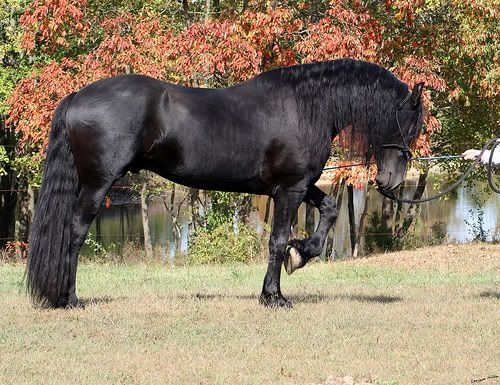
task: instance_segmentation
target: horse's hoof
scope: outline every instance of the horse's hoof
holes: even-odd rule
[[[284,262],[286,272],[290,275],[291,274],[297,269],[303,266],[302,259],[302,257],[297,249],[294,247],[288,246]]]
[[[82,300],[81,302],[76,296],[74,297],[69,299],[67,306],[67,308],[72,309],[85,309],[85,304]]]
[[[277,295],[261,294],[259,298],[259,303],[263,305],[268,308],[292,308],[293,306],[291,302],[281,295]]]

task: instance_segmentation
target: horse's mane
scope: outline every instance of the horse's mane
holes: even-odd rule
[[[304,130],[317,129],[319,125],[329,124],[335,134],[342,133],[339,139],[349,144],[349,155],[362,155],[368,148],[369,144],[400,139],[396,137],[391,138],[395,133],[388,130],[394,126],[395,112],[395,106],[406,97],[409,91],[407,85],[401,81],[391,72],[376,64],[360,60],[346,59],[318,62],[275,69],[259,75],[256,79],[270,85],[277,90],[284,87],[292,90],[303,113],[299,114],[308,120],[303,122]],[[414,137],[417,132],[407,133],[407,137]]]

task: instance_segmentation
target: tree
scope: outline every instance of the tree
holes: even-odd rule
[[[20,40],[22,49],[33,58],[33,72],[18,82],[7,103],[10,108],[9,124],[15,128],[19,141],[18,155],[36,164],[42,161],[46,147],[52,111],[63,96],[103,77],[132,72],[139,72],[172,82],[194,86],[226,87],[274,67],[341,57],[352,57],[376,62],[390,69],[411,87],[423,80],[427,86],[423,98],[428,112],[425,118],[426,130],[412,146],[417,154],[428,155],[432,148],[431,137],[436,138],[441,149],[450,151],[455,148],[445,142],[456,135],[464,140],[478,139],[470,122],[472,113],[485,106],[481,116],[487,126],[494,127],[493,114],[498,108],[498,44],[494,33],[498,12],[493,0],[442,1],[438,0],[334,1],[207,1],[115,1],[78,0],[73,2],[56,0],[35,0],[27,6],[20,20],[23,34]],[[356,167],[333,173],[332,183],[343,181],[349,186],[361,187],[362,181],[376,172],[373,166],[368,171]],[[340,150],[346,142],[341,136],[334,144],[338,154],[347,154]],[[459,102],[449,100],[444,93],[448,90]],[[458,111],[468,102],[471,107],[462,112]],[[459,134],[462,126],[467,134]],[[335,156],[331,162],[340,162]],[[490,134],[493,128],[484,131]]]

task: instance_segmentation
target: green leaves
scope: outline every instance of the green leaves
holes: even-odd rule
[[[0,145],[0,176],[7,175],[7,173],[6,168],[9,162],[9,157],[8,159],[7,153],[4,147]]]

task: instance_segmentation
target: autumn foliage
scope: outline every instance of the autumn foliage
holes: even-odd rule
[[[25,29],[22,39],[22,46],[28,52],[33,52],[37,46],[41,52],[53,53],[57,46],[70,47],[70,38],[81,41],[85,40],[86,34],[90,30],[90,25],[84,17],[84,11],[87,4],[87,0],[34,0],[19,20]]]
[[[87,0],[35,0],[26,10],[21,19],[24,29],[22,43],[25,50],[40,55],[52,55],[50,60],[42,62],[34,71],[32,76],[19,82],[9,101],[11,107],[9,123],[15,127],[19,135],[20,151],[44,154],[47,144],[52,112],[61,98],[89,83],[105,77],[126,73],[141,73],[172,82],[193,86],[223,87],[242,81],[274,67],[342,57],[352,57],[376,62],[390,69],[411,87],[417,82],[425,81],[427,88],[424,94],[424,101],[428,111],[425,120],[427,130],[415,144],[418,153],[425,155],[430,154],[429,137],[439,126],[439,122],[432,114],[430,91],[445,91],[447,83],[440,73],[439,61],[432,55],[427,35],[415,34],[405,41],[388,31],[388,24],[380,17],[375,17],[373,9],[363,6],[360,1],[347,2],[332,1],[324,15],[316,20],[304,18],[303,13],[309,2],[301,2],[295,7],[251,7],[241,14],[230,18],[216,18],[203,22],[194,22],[179,29],[169,26],[169,21],[157,14],[145,12],[139,15],[125,12],[109,17],[97,16],[88,10]],[[386,19],[410,29],[414,27],[416,2],[407,0],[385,0]],[[335,179],[346,178],[356,186],[361,178],[370,176],[359,168],[335,173]]]

